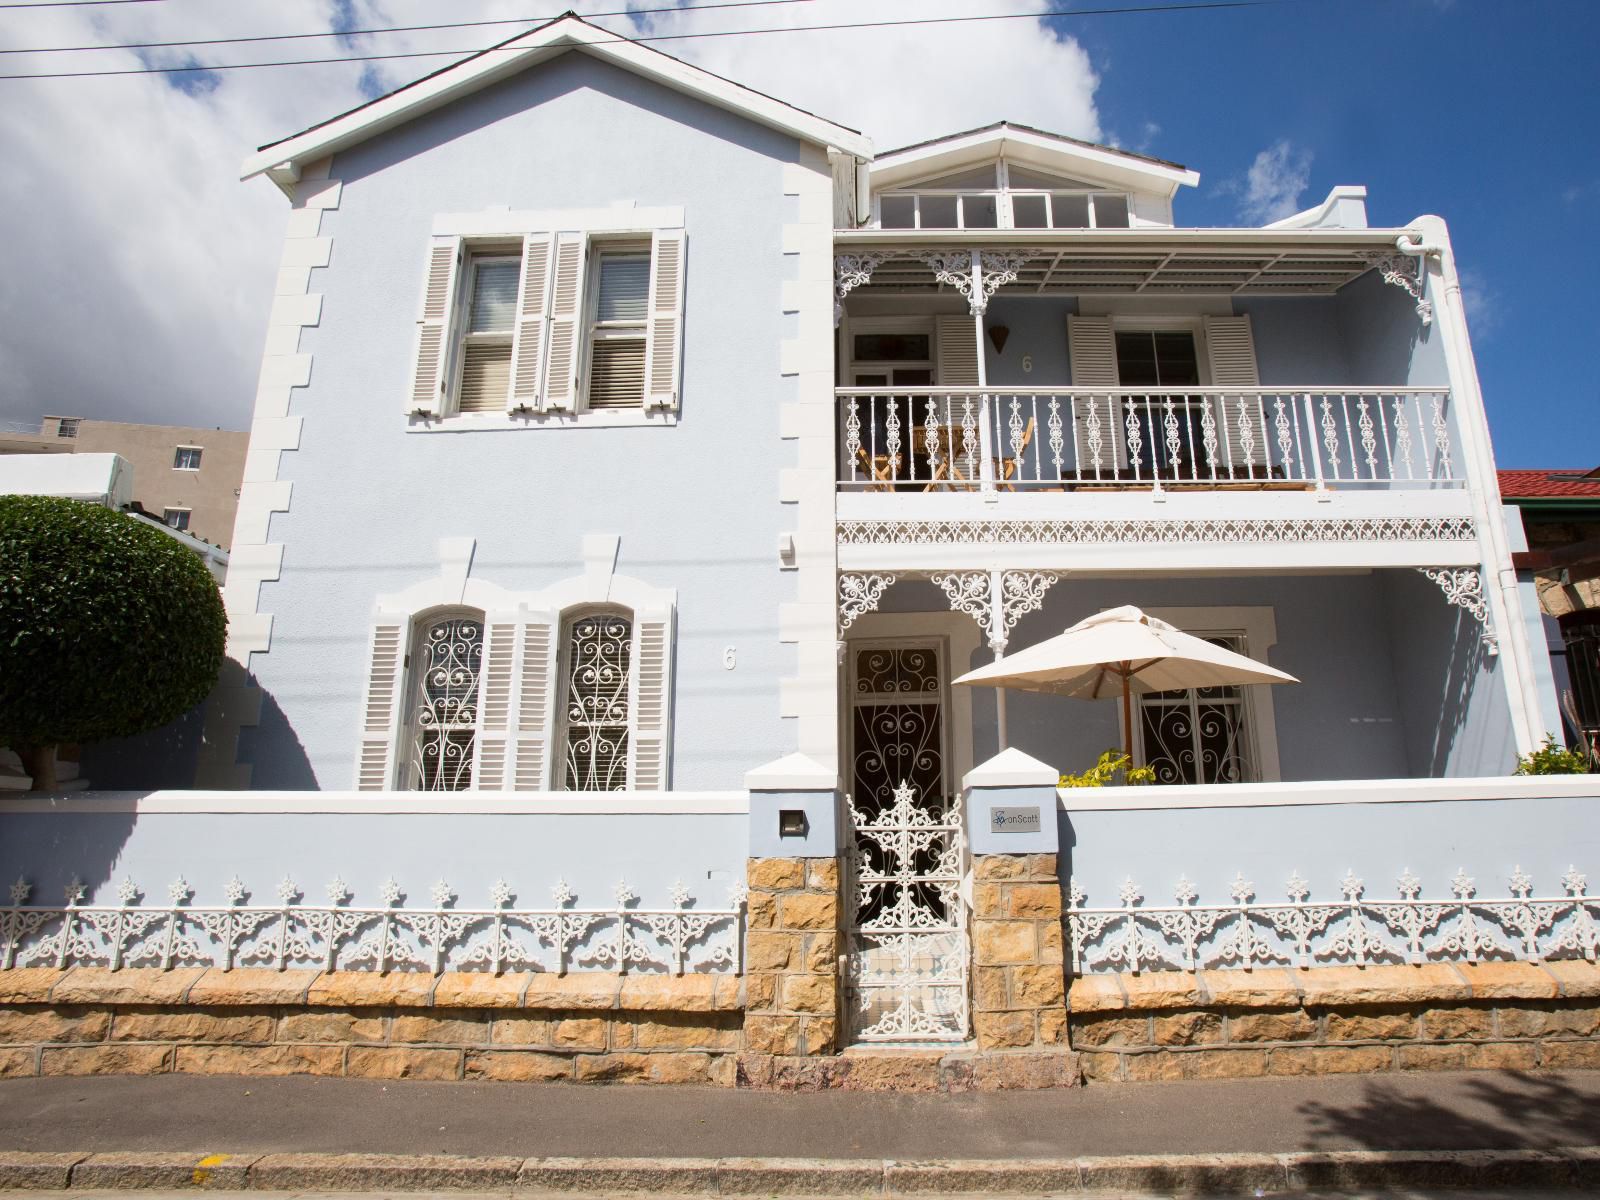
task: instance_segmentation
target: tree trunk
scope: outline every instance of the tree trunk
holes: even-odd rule
[[[17,753],[24,767],[32,777],[32,790],[50,792],[57,790],[56,762],[57,744],[43,746],[18,748]]]

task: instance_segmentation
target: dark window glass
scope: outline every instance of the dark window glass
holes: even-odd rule
[[[855,360],[860,361],[917,361],[931,359],[931,337],[927,334],[884,333],[880,334],[860,334],[855,337]]]

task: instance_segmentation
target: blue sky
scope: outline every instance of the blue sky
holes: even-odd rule
[[[1396,226],[1423,212],[1446,218],[1469,295],[1469,322],[1500,466],[1600,466],[1600,377],[1589,354],[1600,335],[1600,113],[1600,5],[1586,0],[1302,1],[1261,8],[1052,21],[1081,41],[1101,75],[1096,99],[1106,132],[1202,171],[1201,185],[1180,196],[1179,224],[1221,224],[1238,220],[1239,197],[1221,187],[1238,178],[1261,148],[1281,140],[1310,157],[1306,207],[1339,183],[1366,183],[1371,223]]]

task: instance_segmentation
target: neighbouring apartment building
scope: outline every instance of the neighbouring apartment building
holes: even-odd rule
[[[149,516],[225,549],[231,544],[249,437],[247,432],[191,427],[116,422],[81,417],[45,415],[37,432],[0,432],[0,453],[116,453],[133,467],[133,502]]]
[[[1502,504],[1448,228],[1436,215],[1375,228],[1359,186],[1262,229],[1183,226],[1182,195],[1200,176],[1175,163],[1004,122],[882,152],[867,136],[567,16],[251,154],[243,174],[280,188],[289,208],[225,588],[231,669],[206,713],[192,788],[84,804],[0,805],[0,858],[37,920],[6,964],[71,961],[89,911],[110,913],[82,961],[301,971],[283,1003],[386,1010],[421,975],[420,1005],[550,1016],[466,1043],[441,1021],[425,1051],[388,1026],[389,1047],[234,1047],[227,1062],[295,1070],[832,1086],[852,1075],[949,1087],[1487,1062],[1489,1050],[1412,1053],[1421,1023],[1395,1019],[1356,1058],[1321,1057],[1325,1011],[1469,1001],[1496,1039],[1491,989],[1459,991],[1493,967],[1560,1007],[1555,970],[1594,971],[1600,916],[1582,871],[1600,868],[1595,782],[1508,778],[1559,717],[1533,588],[1512,569],[1522,526]],[[1299,683],[1139,692],[1129,703],[961,687],[960,674],[1123,604],[1290,673]],[[1057,790],[1057,780],[1127,739],[1155,786]],[[1600,1061],[1593,1038],[1562,1033],[1505,1053],[1535,1063]],[[1151,1012],[1198,1021],[1194,1045],[1152,1044]],[[887,1041],[923,1050],[887,1065],[837,1051]],[[1355,989],[1340,963],[1410,981]],[[128,935],[112,898],[157,915]],[[578,1041],[549,1032],[593,1009]],[[1248,1007],[1279,1011],[1280,1023],[1239,1023]]]

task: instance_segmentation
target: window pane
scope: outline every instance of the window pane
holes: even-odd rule
[[[1008,163],[1008,176],[1010,187],[1014,189],[1027,189],[1054,190],[1063,188],[1086,189],[1091,186],[1083,182]]]
[[[931,359],[931,337],[927,334],[884,333],[880,334],[858,334],[854,340],[855,351],[854,356],[857,361],[923,361]]]
[[[915,198],[911,196],[883,196],[880,202],[881,228],[915,228]]]
[[[627,615],[604,613],[578,618],[569,627],[566,651],[565,749],[564,789],[575,791],[617,791],[627,787],[627,758],[629,731],[629,688],[631,661],[631,623]]]
[[[957,227],[957,199],[953,196],[922,196],[921,201],[921,228],[953,229]]]
[[[1087,228],[1089,224],[1088,215],[1088,200],[1086,196],[1063,193],[1052,194],[1052,210],[1053,228]]]
[[[918,189],[939,190],[991,190],[997,188],[997,170],[995,164],[987,164],[981,167],[971,168],[959,172],[917,182],[914,187]]]
[[[175,530],[186,531],[189,527],[191,511],[182,509],[166,509],[163,513],[163,522]]]
[[[414,702],[408,721],[414,732],[410,766],[414,787],[423,790],[460,791],[471,787],[480,672],[483,650],[483,623],[477,616],[434,617],[421,628],[413,658],[415,666]]]
[[[79,418],[64,418],[59,421],[57,432],[58,437],[68,439],[77,438],[79,426]]]
[[[990,195],[968,195],[961,197],[963,228],[996,228],[998,224],[997,215],[997,197]]]
[[[588,404],[591,409],[638,407],[642,405],[644,390],[645,344],[641,338],[602,338],[595,341],[592,351],[588,396]]]
[[[1045,196],[1014,195],[1011,199],[1013,214],[1013,225],[1017,228],[1048,228]]]
[[[460,412],[502,411],[505,407],[509,393],[512,347],[509,342],[480,342],[468,342],[464,350],[459,405]]]
[[[468,330],[473,333],[511,332],[515,316],[520,265],[513,260],[475,263]]]
[[[1128,228],[1130,223],[1129,216],[1128,199],[1126,195],[1105,193],[1094,195],[1095,217],[1096,228]]]
[[[1156,386],[1159,382],[1154,335],[1147,331],[1128,332],[1120,331],[1115,336],[1118,376],[1121,385],[1127,387]]]
[[[184,447],[178,447],[175,453],[174,464],[174,469],[198,470],[201,462],[201,452],[200,448]]]
[[[643,323],[647,316],[647,297],[650,262],[650,254],[604,254],[601,259],[597,308],[597,319],[602,322]]]

